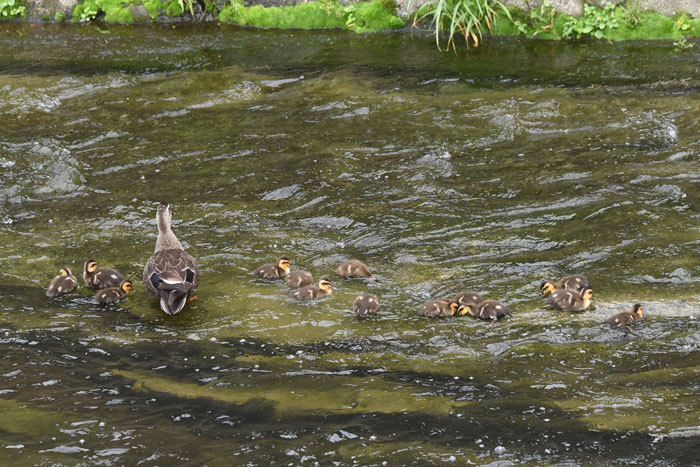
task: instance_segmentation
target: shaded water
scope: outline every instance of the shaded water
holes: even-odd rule
[[[298,464],[465,463],[608,463],[675,465],[696,463],[700,442],[700,329],[698,231],[700,114],[698,50],[675,53],[669,42],[564,43],[495,39],[464,55],[439,54],[431,38],[404,33],[364,36],[332,32],[267,32],[212,26],[40,26],[4,24],[0,30],[0,336],[0,459],[16,464],[121,465],[284,463]],[[203,269],[199,298],[176,317],[166,317],[140,284],[141,271],[156,241],[155,208],[161,199],[173,203],[175,231]],[[247,272],[284,254],[319,278],[348,256],[365,260],[376,274],[376,281],[337,281],[333,296],[309,305],[289,301],[284,285],[250,278]],[[117,307],[97,307],[85,287],[58,300],[46,300],[44,288],[62,265],[78,273],[87,258],[116,267],[138,283],[135,292]],[[425,300],[453,295],[468,288],[509,303],[514,316],[491,326],[467,318],[428,322],[414,314]],[[594,286],[597,309],[576,316],[545,309],[538,291],[541,279],[586,272]],[[647,317],[631,334],[601,325],[604,318],[643,302]],[[348,312],[354,295],[369,290],[382,302],[378,318],[359,322]]]

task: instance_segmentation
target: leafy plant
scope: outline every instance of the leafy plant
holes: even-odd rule
[[[596,38],[603,38],[606,32],[619,27],[615,14],[615,5],[608,1],[603,9],[601,9],[584,3],[584,15],[580,18],[572,18],[564,24],[562,33],[565,38],[570,38],[574,36],[579,39],[582,35],[589,35]]]
[[[26,10],[25,5],[21,4],[19,0],[0,0],[0,18],[5,19],[20,15],[24,15]]]
[[[639,5],[639,0],[626,0],[625,4],[619,6],[621,13],[621,18],[628,23],[633,27],[637,26],[641,22],[642,16],[642,12]]]
[[[535,29],[533,36],[543,32],[551,32],[555,34],[554,27],[554,23],[555,9],[550,6],[550,0],[544,0],[541,4],[539,8],[534,8],[530,9],[530,18],[532,27]],[[529,6],[529,2],[526,0],[525,4]]]
[[[189,10],[191,15],[194,16],[192,0],[177,0],[181,10],[184,12],[184,11]]]
[[[353,5],[349,5],[343,8],[343,12],[345,17],[346,23],[347,28],[349,29],[355,26],[355,6]]]
[[[694,43],[689,43],[686,38],[681,38],[673,43],[674,47],[674,50],[677,51],[686,50],[694,47]]]
[[[88,22],[94,20],[99,11],[99,6],[95,3],[84,3],[84,7],[80,13],[80,22]]]
[[[493,7],[499,8],[508,18],[512,20],[510,13],[503,3],[498,0],[438,0],[436,4],[432,4],[424,9],[418,10],[424,13],[416,15],[414,22],[414,26],[421,20],[429,19],[434,31],[438,48],[442,50],[440,39],[442,33],[446,31],[448,36],[445,52],[451,48],[456,51],[455,35],[462,35],[468,48],[471,42],[477,47],[486,29],[492,33],[492,25],[497,14]]]
[[[59,11],[54,14],[54,21],[60,22],[66,20],[66,13],[62,11]]]
[[[690,28],[691,27],[688,21],[688,18],[684,16],[680,16],[674,23],[674,30],[675,30],[682,33],[687,32]]]

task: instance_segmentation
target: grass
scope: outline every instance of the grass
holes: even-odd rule
[[[418,22],[428,19],[434,30],[437,45],[442,51],[441,40],[443,33],[447,32],[447,42],[444,50],[456,49],[456,36],[463,36],[467,48],[472,43],[477,47],[485,32],[493,33],[493,25],[498,14],[495,9],[500,9],[506,18],[511,19],[509,10],[498,0],[439,0],[434,4],[430,4],[420,9],[415,17],[414,25]]]

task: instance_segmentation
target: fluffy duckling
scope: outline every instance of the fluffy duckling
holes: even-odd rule
[[[333,287],[331,281],[326,278],[322,278],[319,282],[318,287],[309,285],[288,293],[288,296],[297,300],[302,301],[310,300],[327,296],[332,294]]]
[[[593,295],[592,290],[588,287],[584,287],[582,291],[578,292],[573,290],[554,290],[546,300],[547,304],[548,304],[563,311],[578,312],[586,310],[590,305]]]
[[[590,284],[587,278],[583,275],[578,274],[576,275],[571,275],[563,277],[558,282],[542,281],[540,288],[544,296],[555,290],[572,290],[580,292],[586,287],[590,288]]]
[[[379,303],[377,297],[373,295],[367,294],[363,294],[356,297],[353,302],[353,310],[359,318],[376,315],[379,307]]]
[[[313,278],[312,274],[306,271],[300,270],[293,270],[288,273],[285,278],[286,283],[288,287],[293,289],[302,287],[310,285],[313,283]]]
[[[101,289],[118,286],[124,280],[122,274],[115,269],[111,268],[99,267],[96,261],[92,260],[87,260],[84,264],[83,278],[87,286],[96,289]]]
[[[605,321],[613,327],[621,327],[631,331],[630,325],[642,319],[643,315],[642,304],[634,304],[632,311],[623,312],[615,315]]]
[[[367,265],[361,261],[354,259],[350,259],[343,262],[338,266],[336,270],[336,274],[342,278],[369,277],[373,277]]]
[[[484,301],[484,297],[475,292],[471,291],[465,291],[467,292],[462,292],[457,295],[453,300],[459,303],[459,305],[466,306],[474,306],[479,304]]]
[[[497,300],[484,300],[479,303],[472,305],[467,305],[465,306],[467,313],[476,318],[487,320],[491,320],[491,324],[492,324],[499,319],[510,314],[510,311],[505,304]]]
[[[466,313],[465,308],[456,301],[452,300],[433,300],[426,302],[418,312],[419,314],[424,316],[427,318],[437,318],[450,317],[456,315],[462,316]]]
[[[127,294],[132,291],[133,285],[131,281],[127,280],[121,282],[120,287],[112,287],[108,288],[98,291],[95,296],[95,300],[100,304],[106,304],[113,303],[117,302],[126,298]]]
[[[190,296],[198,287],[200,280],[200,272],[196,261],[190,254],[186,252],[171,228],[173,214],[170,205],[162,202],[157,208],[156,219],[158,234],[154,251],[148,260],[143,271],[142,280],[146,289],[150,294],[159,299],[161,310],[170,316],[179,313],[186,304],[196,299],[196,296]]]
[[[59,274],[51,280],[50,284],[46,292],[46,297],[52,298],[62,294],[70,293],[77,285],[77,280],[70,270],[70,269],[64,267],[60,269]]]
[[[285,257],[280,257],[277,263],[271,263],[263,264],[250,273],[255,276],[267,279],[278,279],[287,276],[290,270],[290,260]]]

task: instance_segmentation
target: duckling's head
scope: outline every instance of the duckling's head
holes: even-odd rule
[[[289,272],[291,263],[289,259],[285,257],[281,257],[278,261],[278,267],[283,270]]]
[[[458,301],[452,301],[450,302],[449,303],[449,307],[452,312],[453,317],[455,315],[463,316],[462,311],[464,307],[460,305]]]
[[[319,282],[319,288],[327,292],[331,291],[333,288],[331,281],[326,278],[322,278]]]
[[[593,294],[592,289],[588,287],[584,287],[581,292],[581,295],[584,300],[592,300],[593,298]]]
[[[635,304],[633,307],[633,313],[637,315],[638,318],[642,318],[643,316],[642,304]]]
[[[120,288],[126,293],[128,293],[132,291],[133,287],[133,285],[131,281],[127,280],[121,283]]]
[[[465,306],[461,306],[459,310],[460,316],[462,316],[466,315],[475,316],[475,312],[472,306],[468,305],[463,305]]]
[[[543,294],[544,295],[545,295],[555,290],[555,288],[554,284],[548,281],[543,281],[540,287]]]
[[[169,204],[165,203],[161,203],[158,207],[157,212],[156,219],[159,231],[164,232],[170,230],[171,221],[173,216],[173,214]]]
[[[85,262],[84,267],[84,272],[89,273],[94,273],[98,268],[97,262],[93,260],[89,260]]]
[[[72,275],[71,271],[68,268],[64,267],[59,269],[61,270],[59,271],[61,276],[68,276]]]

